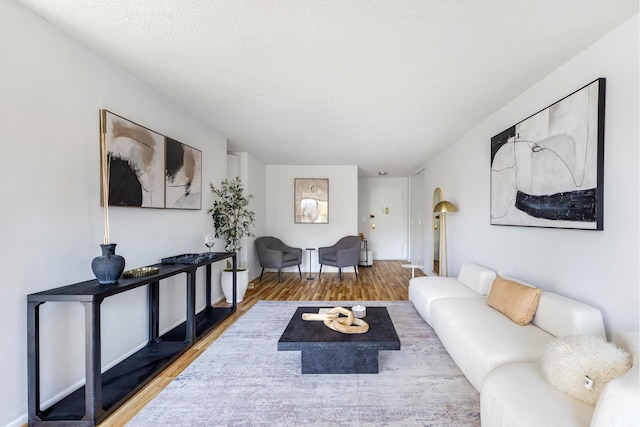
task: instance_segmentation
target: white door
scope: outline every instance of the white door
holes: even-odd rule
[[[369,250],[373,251],[374,260],[401,260],[406,259],[407,228],[406,223],[406,201],[403,188],[396,186],[375,186],[370,189],[370,217],[370,223],[368,237]]]

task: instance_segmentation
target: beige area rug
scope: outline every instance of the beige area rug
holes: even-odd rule
[[[277,341],[298,306],[349,307],[354,304],[347,302],[284,302],[260,301],[240,319],[139,413],[128,425],[133,427],[192,426],[480,426],[479,394],[466,379],[444,349],[435,333],[424,321],[409,301],[379,302],[359,302],[367,306],[386,306],[401,341],[401,351],[380,351],[379,374],[332,375],[301,375],[300,370],[300,352],[277,351]]]

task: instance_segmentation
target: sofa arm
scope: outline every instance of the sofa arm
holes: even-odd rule
[[[318,256],[320,261],[324,256],[333,252],[335,252],[335,248],[331,247],[319,247],[318,250]]]
[[[588,426],[594,411],[593,406],[575,399],[551,386],[545,379],[539,362],[517,362],[502,365],[497,367],[488,374],[483,382],[480,397],[481,402],[480,406],[481,422],[482,427],[567,427]]]
[[[640,426],[640,408],[637,406],[640,401],[640,396],[639,389],[640,385],[638,379],[640,374],[637,364],[631,368],[631,369],[621,376],[608,382],[604,388],[597,402],[591,424],[591,427],[615,427]]]
[[[279,250],[268,248],[262,248],[260,255],[260,263],[262,267],[275,268],[280,267],[283,261],[283,252]]]
[[[293,253],[297,255],[299,259],[302,259],[302,249],[300,248],[291,247],[286,245],[283,245],[283,250],[284,252]]]
[[[619,347],[630,353],[634,364],[631,369],[621,376],[608,382],[605,386],[597,402],[591,423],[591,427],[617,427],[640,426],[640,409],[638,405],[640,401],[640,386],[638,360],[638,332],[624,332],[614,336],[612,341]]]

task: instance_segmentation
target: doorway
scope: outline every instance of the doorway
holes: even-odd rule
[[[375,260],[406,260],[406,229],[406,203],[405,196],[406,180],[403,186],[395,185],[373,186],[370,189],[369,211],[370,221],[368,234],[369,246],[373,251]],[[386,181],[388,185],[393,181]]]

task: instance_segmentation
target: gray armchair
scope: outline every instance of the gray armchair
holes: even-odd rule
[[[342,238],[332,246],[328,247],[320,247],[318,250],[318,254],[320,267],[319,278],[321,275],[323,265],[328,265],[338,267],[339,277],[339,281],[341,278],[341,271],[342,267],[353,266],[357,278],[357,267],[359,260],[360,249],[362,240],[359,236],[347,236]]]
[[[261,280],[265,268],[277,268],[278,272],[279,282],[283,282],[281,268],[297,265],[301,278],[301,272],[300,265],[302,261],[302,249],[292,247],[285,245],[279,238],[268,236],[256,238],[255,245],[257,250],[259,262],[262,269],[260,280]]]

